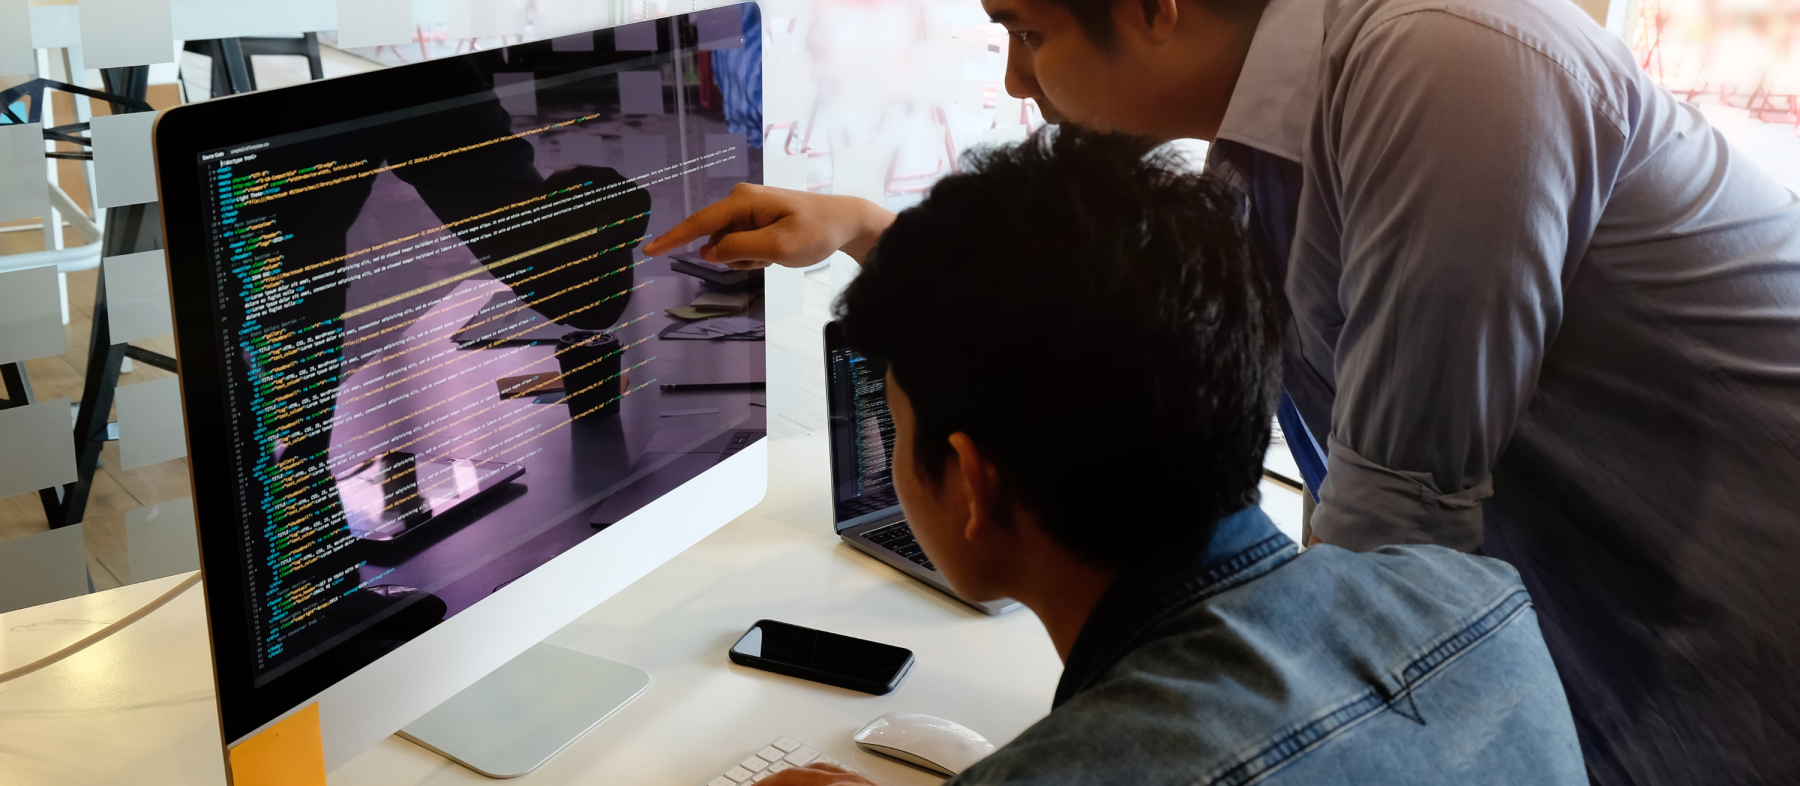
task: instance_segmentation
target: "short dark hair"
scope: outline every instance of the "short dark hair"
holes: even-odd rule
[[[1047,0],[1069,10],[1086,33],[1103,51],[1111,51],[1117,39],[1117,30],[1112,17],[1114,4],[1124,0]],[[1201,0],[1216,13],[1226,18],[1235,20],[1248,19],[1260,13],[1267,4],[1268,0]],[[1153,19],[1158,10],[1156,0],[1138,0],[1147,21]]]
[[[1185,160],[1143,138],[1063,127],[1059,134],[1040,131],[1021,144],[981,149],[964,157],[963,172],[942,179],[922,203],[899,214],[835,307],[851,347],[886,362],[917,413],[915,456],[931,482],[941,482],[951,433],[965,432],[995,459],[1009,493],[1039,515],[1056,541],[1097,564],[1127,564],[1174,545],[1209,538],[1215,520],[1260,501],[1258,485],[1280,381],[1278,321],[1265,276],[1237,225],[1234,199],[1223,185],[1187,169]]]

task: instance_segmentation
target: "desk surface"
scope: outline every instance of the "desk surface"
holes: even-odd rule
[[[791,735],[891,786],[937,784],[936,777],[856,750],[848,735],[878,715],[902,709],[955,719],[1002,745],[1046,713],[1062,668],[1040,623],[1027,609],[994,619],[985,617],[839,543],[830,526],[825,436],[817,432],[770,443],[771,486],[763,503],[550,637],[547,641],[645,668],[653,680],[648,692],[520,783],[700,785],[778,736]],[[0,782],[10,786],[221,784],[224,777],[201,594],[192,590],[114,637],[69,660],[0,687]],[[917,652],[917,666],[898,691],[874,697],[729,664],[725,650],[752,621],[767,617],[903,646]],[[0,615],[0,672],[53,651],[136,609],[179,581],[177,576]],[[331,773],[332,785],[488,784],[493,782],[395,736]],[[1297,529],[1298,498],[1264,483],[1265,510]]]
[[[1039,621],[1027,610],[994,619],[981,616],[839,543],[829,525],[825,436],[817,433],[772,442],[770,492],[762,504],[547,639],[557,644],[639,666],[652,674],[649,691],[521,783],[701,784],[778,736],[791,735],[893,786],[938,783],[936,777],[856,751],[848,735],[862,723],[893,710],[919,711],[951,718],[1003,744],[1046,713],[1061,667]],[[92,784],[216,784],[224,781],[200,594],[190,592],[116,636],[63,663],[0,687],[0,782],[13,786]],[[725,658],[726,647],[752,622],[764,616],[908,647],[917,653],[918,665],[898,691],[875,697],[735,666]],[[0,615],[0,671],[27,662],[124,615],[180,580],[174,577]],[[331,774],[333,786],[493,783],[406,741],[393,736]]]

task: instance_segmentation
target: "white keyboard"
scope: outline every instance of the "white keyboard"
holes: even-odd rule
[[[711,781],[705,786],[741,786],[762,781],[775,773],[788,769],[813,763],[821,763],[844,767],[840,763],[789,737],[784,736],[776,740]]]

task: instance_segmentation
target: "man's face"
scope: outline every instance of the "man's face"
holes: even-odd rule
[[[1217,131],[1249,45],[1256,20],[1227,21],[1211,14],[1203,2],[1172,3],[1159,16],[1161,29],[1147,20],[1140,0],[1116,0],[1112,9],[1116,33],[1111,47],[1102,49],[1068,9],[1046,0],[983,0],[983,8],[1010,33],[1005,88],[1014,97],[1034,99],[1048,123],[1066,122],[1101,130],[1125,131],[1157,139],[1192,138],[1211,139]]]
[[[935,482],[921,472],[915,457],[917,430],[915,415],[910,401],[889,370],[885,386],[887,400],[896,431],[893,453],[890,458],[893,482],[904,512],[915,538],[934,565],[961,597],[973,601],[994,600],[1004,595],[989,586],[993,575],[986,565],[994,556],[985,553],[984,544],[970,542],[967,535],[972,509],[966,484],[962,483],[956,455],[952,453],[941,476]]]

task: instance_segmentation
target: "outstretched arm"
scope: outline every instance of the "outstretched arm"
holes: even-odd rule
[[[896,216],[868,200],[846,196],[816,195],[801,191],[740,183],[727,198],[701,210],[644,246],[645,253],[656,257],[703,237],[709,238],[699,251],[703,259],[742,269],[755,269],[777,264],[789,267],[808,267],[841,250],[860,263]]]

